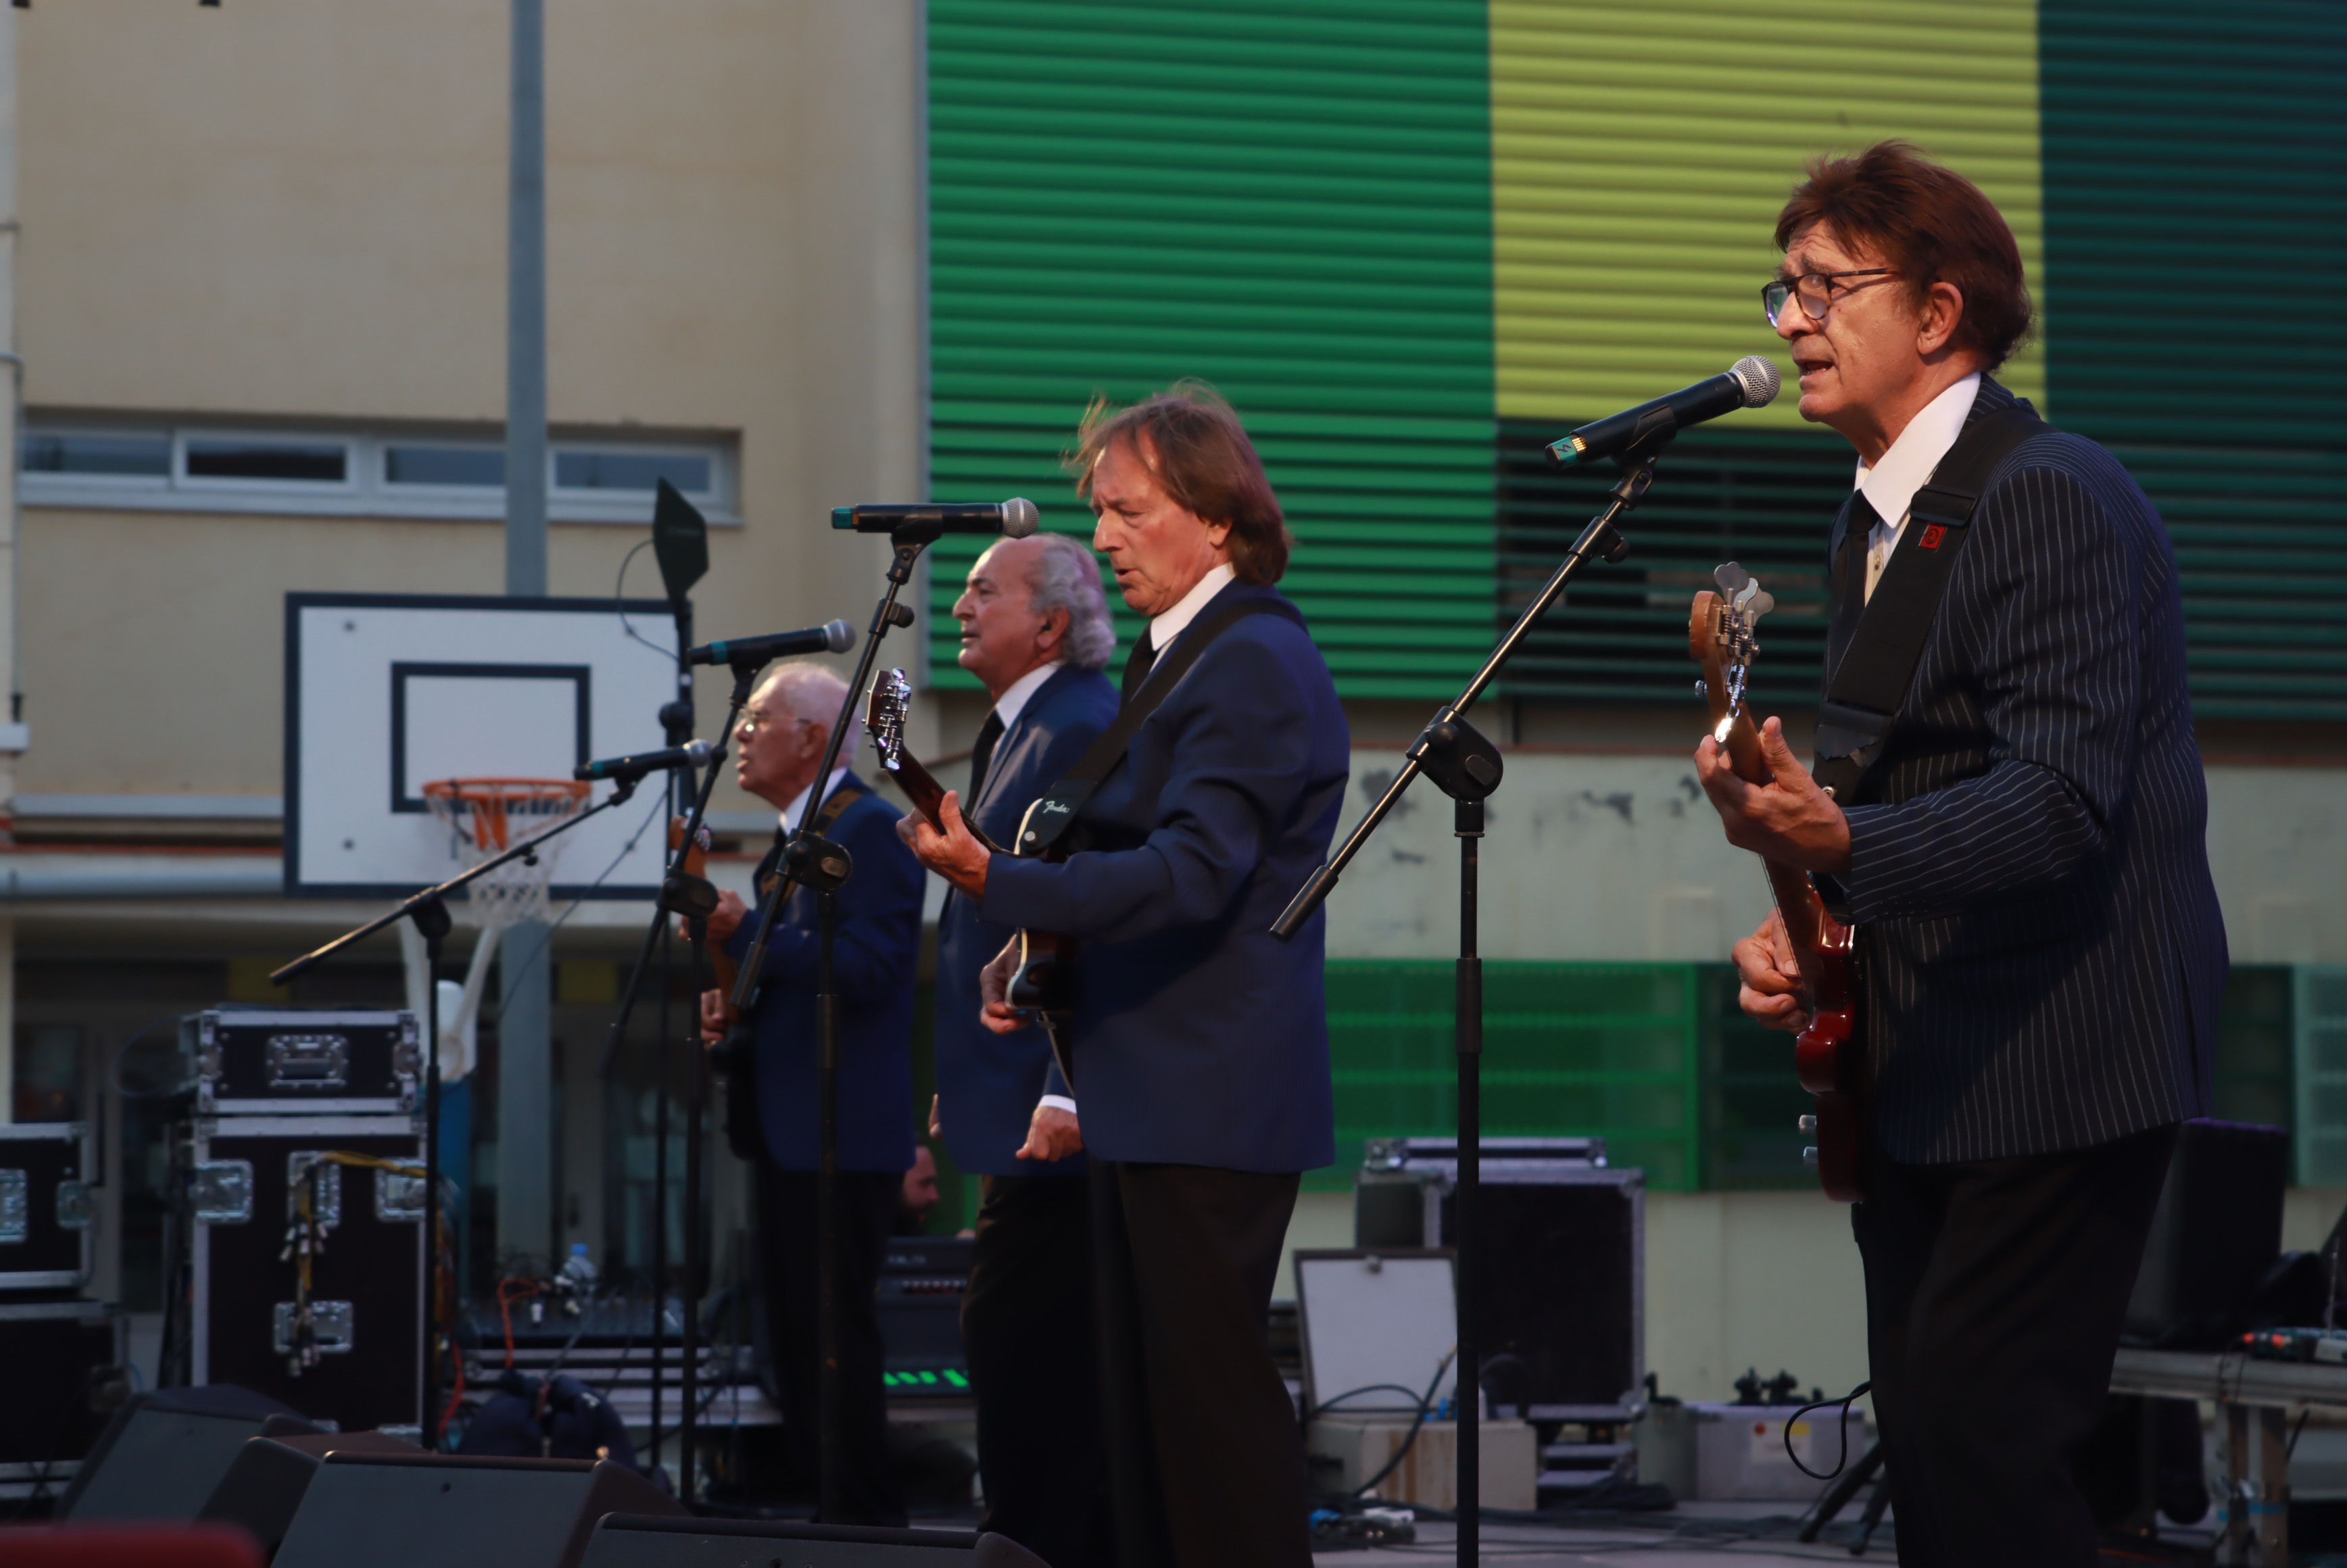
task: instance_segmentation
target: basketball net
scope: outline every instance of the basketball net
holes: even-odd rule
[[[421,791],[434,816],[450,832],[450,856],[467,869],[552,829],[582,809],[592,787],[583,781],[514,778],[468,778],[427,782]],[[480,930],[457,1006],[440,1009],[439,1062],[443,1082],[455,1082],[468,1074],[475,1057],[475,1026],[491,958],[503,931],[518,922],[544,920],[548,913],[548,888],[567,836],[558,836],[527,856],[519,856],[468,883],[466,891]],[[429,981],[425,943],[411,921],[399,926],[407,970],[410,1005],[421,1022],[427,1015],[424,988]]]

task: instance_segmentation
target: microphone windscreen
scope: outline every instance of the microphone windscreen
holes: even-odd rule
[[[1036,531],[1040,523],[1040,511],[1032,501],[1024,497],[1015,497],[1003,504],[1003,524],[1001,531],[1005,538],[1019,538],[1028,537]]]
[[[852,625],[843,619],[835,619],[824,627],[826,651],[835,653],[843,653],[852,650],[856,641],[856,631]]]
[[[1752,408],[1765,406],[1773,401],[1780,391],[1781,380],[1780,372],[1771,360],[1759,355],[1747,355],[1736,363],[1730,372],[1744,387],[1746,407]]]

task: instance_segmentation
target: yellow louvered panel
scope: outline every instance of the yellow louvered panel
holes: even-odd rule
[[[1491,28],[1497,404],[1501,418],[1577,423],[1685,385],[1757,351],[1789,364],[1759,313],[1758,289],[1778,261],[1770,239],[1776,213],[1809,158],[1902,136],[1980,183],[2014,227],[2035,294],[2044,304],[2035,3],[2027,0],[1492,0]],[[2002,374],[2008,384],[2044,405],[2044,357],[2034,346]],[[1798,426],[1793,397],[1737,424]]]

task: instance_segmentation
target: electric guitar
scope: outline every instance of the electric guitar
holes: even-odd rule
[[[1812,1021],[1797,1039],[1794,1061],[1800,1084],[1815,1098],[1814,1114],[1801,1118],[1801,1129],[1817,1139],[1804,1156],[1816,1167],[1825,1194],[1840,1203],[1860,1200],[1860,1155],[1863,1081],[1854,1024],[1850,930],[1830,917],[1805,872],[1763,861],[1802,982],[1804,1005]],[[1722,745],[1737,777],[1763,784],[1773,776],[1764,759],[1759,732],[1744,703],[1749,669],[1758,651],[1756,624],[1774,605],[1773,598],[1739,565],[1730,561],[1714,573],[1720,591],[1703,590],[1693,600],[1689,628],[1689,652],[1704,671],[1696,689],[1708,699],[1715,739]]]
[[[1010,1004],[1034,1016],[1044,1030],[1062,1075],[1073,1085],[1071,1049],[1071,975],[1073,943],[1053,933],[1024,928],[1018,932],[1019,961],[1006,994]],[[945,789],[905,745],[903,733],[912,689],[902,669],[891,669],[876,676],[867,702],[866,725],[883,770],[895,778],[917,810],[940,833],[945,831],[940,814]],[[964,821],[971,835],[992,855],[1015,854],[993,842],[969,815],[965,803]],[[1031,803],[1021,823],[1020,839],[1040,804]],[[1046,850],[1042,859],[1064,859],[1065,850]]]

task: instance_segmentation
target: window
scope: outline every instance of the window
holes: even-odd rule
[[[444,436],[369,432],[292,432],[212,427],[79,426],[33,417],[19,436],[22,500],[31,506],[311,515],[497,519],[505,515],[505,450],[496,431]],[[548,454],[548,516],[555,522],[644,524],[658,482],[665,477],[718,524],[736,524],[733,443],[719,439],[647,441],[580,436],[554,439]]]

